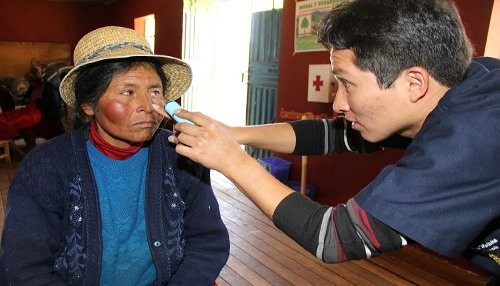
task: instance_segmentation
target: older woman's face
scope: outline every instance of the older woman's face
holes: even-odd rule
[[[114,146],[124,148],[129,147],[134,143],[144,142],[150,140],[164,118],[153,110],[152,104],[163,97],[163,88],[160,77],[152,67],[146,64],[142,64],[132,68],[128,72],[116,75],[112,80],[109,86],[94,108],[88,106],[84,106],[85,113],[89,115],[93,115],[96,121],[99,134],[103,139]]]

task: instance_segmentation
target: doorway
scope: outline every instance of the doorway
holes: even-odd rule
[[[183,108],[194,111],[199,111],[229,125],[245,125],[247,121],[247,107],[248,75],[252,13],[266,10],[281,9],[283,5],[282,0],[191,0],[184,2],[183,49],[182,58],[191,65],[193,72],[193,81],[190,88],[181,99]]]

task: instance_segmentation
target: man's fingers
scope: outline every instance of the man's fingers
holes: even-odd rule
[[[165,111],[163,107],[164,106],[156,103],[153,103],[152,106],[155,111],[161,115],[170,119],[172,118],[165,112]]]

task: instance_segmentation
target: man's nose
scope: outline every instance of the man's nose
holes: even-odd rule
[[[334,112],[340,114],[344,114],[350,110],[349,104],[347,98],[345,88],[340,85],[335,96],[335,97],[332,108],[333,108]]]

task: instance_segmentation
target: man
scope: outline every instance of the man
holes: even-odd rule
[[[472,49],[453,1],[441,0],[358,0],[340,5],[332,9],[319,30],[319,41],[329,48],[332,72],[340,85],[332,108],[337,113],[343,114],[343,118],[335,120],[311,120],[236,128],[223,125],[201,114],[180,110],[175,114],[192,121],[195,125],[181,123],[174,126],[177,133],[168,139],[177,144],[177,152],[225,175],[288,235],[323,261],[335,263],[351,259],[367,258],[405,245],[408,238],[446,256],[466,256],[496,276],[500,276],[499,256],[500,166],[497,161],[500,150],[500,60],[483,58],[472,60]],[[395,164],[387,167],[369,184],[345,204],[329,207],[308,200],[276,180],[240,148],[239,144],[245,144],[278,152],[304,155],[334,153],[349,149],[353,138],[343,138],[353,130],[370,142],[380,142],[396,135],[413,139],[404,156]]]

